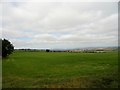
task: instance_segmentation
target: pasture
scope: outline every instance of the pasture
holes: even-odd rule
[[[112,52],[100,53],[79,53],[59,52],[31,52],[19,51],[15,51],[15,52],[5,59],[3,59],[2,64],[2,72],[3,78],[2,76],[3,81],[2,84],[3,88],[93,88],[100,87],[104,88],[111,87],[116,88],[118,84],[118,54],[116,51]]]

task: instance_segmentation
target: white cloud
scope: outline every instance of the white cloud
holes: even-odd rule
[[[31,3],[25,2],[21,3],[15,3],[12,2],[8,3],[4,3],[3,6],[3,33],[3,37],[6,38],[10,39],[12,41],[16,48],[68,48],[85,47],[92,46],[113,46],[117,45],[118,23],[117,7],[117,3],[77,3],[59,2],[35,3]]]

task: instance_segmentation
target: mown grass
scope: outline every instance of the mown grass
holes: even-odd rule
[[[113,87],[113,88],[117,87],[118,83],[117,75],[118,69],[118,56],[117,52],[97,53],[77,53],[57,52],[24,52],[20,51],[18,52],[14,52],[9,58],[5,59],[4,58],[2,64],[3,74],[3,88],[33,88],[52,87],[56,88],[67,87],[77,87],[84,88],[91,87],[89,88],[103,87]],[[103,83],[108,83],[106,84]]]

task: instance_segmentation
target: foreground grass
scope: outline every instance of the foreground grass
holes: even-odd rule
[[[46,53],[48,52],[14,52],[10,57],[4,60],[3,61],[2,66],[3,64],[3,88],[16,88],[14,87],[21,88],[30,88],[49,87],[53,87],[57,88],[66,87],[78,87],[82,88],[93,87],[117,87],[117,76],[118,60],[118,56],[117,52],[99,53],[78,53],[54,52]]]
[[[0,55],[0,90],[2,87],[2,57]]]

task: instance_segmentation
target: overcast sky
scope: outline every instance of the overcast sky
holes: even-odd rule
[[[15,48],[50,48],[54,49],[57,48],[61,49],[72,48],[93,47],[100,46],[117,46],[118,42],[118,3],[116,2],[5,2],[1,4],[3,5],[2,9],[2,24],[0,23],[3,27],[2,28],[2,37],[7,39],[11,41],[14,44]]]

